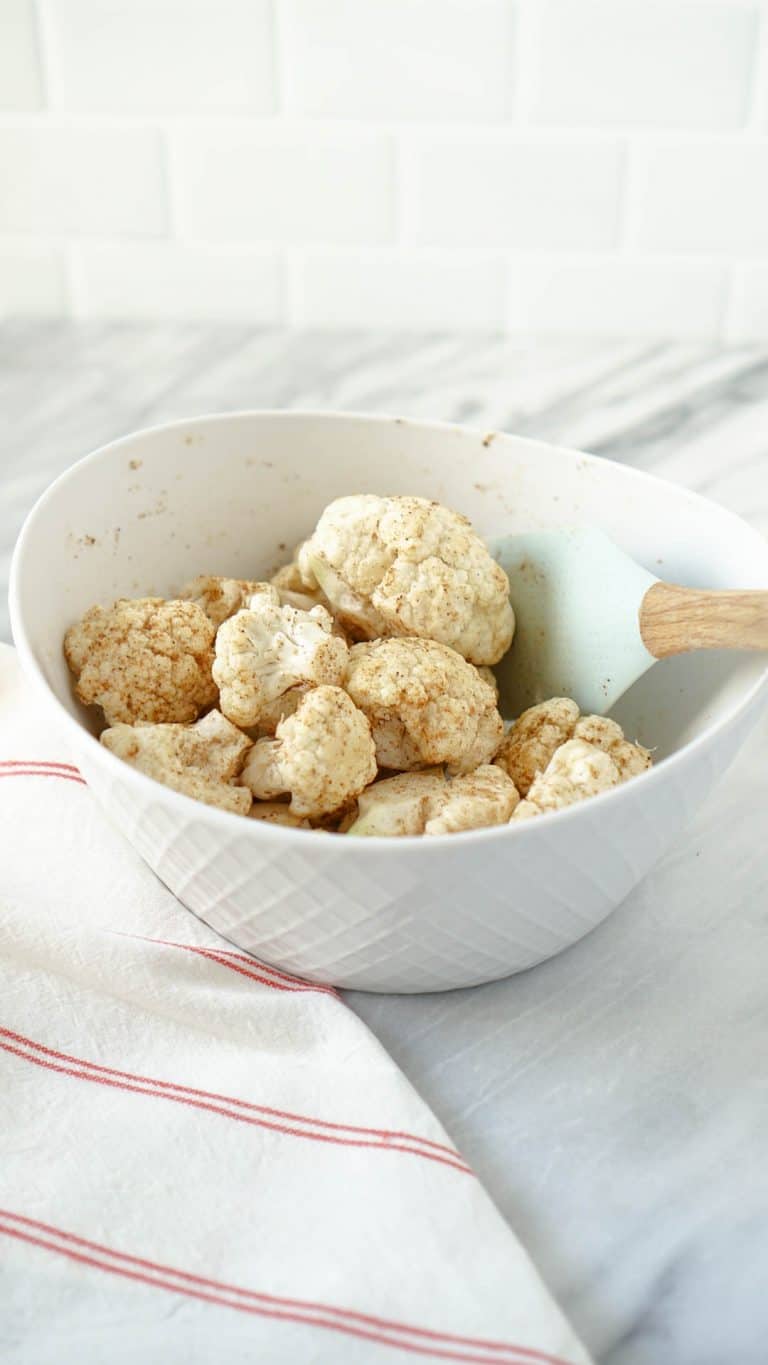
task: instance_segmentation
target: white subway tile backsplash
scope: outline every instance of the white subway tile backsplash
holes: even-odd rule
[[[519,329],[604,335],[768,338],[768,0],[0,0],[0,310],[107,317],[217,319],[326,326],[461,330]]]
[[[728,310],[726,326],[726,338],[735,342],[752,341],[768,341],[768,265],[743,265],[735,273]]]
[[[47,245],[30,243],[0,243],[0,318],[19,316],[59,317],[67,314],[68,306],[65,265],[61,251]]]
[[[282,265],[275,254],[248,247],[230,248],[188,247],[175,242],[140,242],[132,243],[79,244],[74,250],[75,304],[78,316],[103,318],[217,320],[246,321],[257,325],[283,322]]]
[[[42,102],[42,82],[38,50],[35,15],[32,0],[2,0],[0,11],[0,110],[31,110],[39,108]]]
[[[411,207],[411,230],[418,242],[449,246],[489,246],[544,249],[598,249],[612,246],[616,239],[623,163],[621,147],[615,142],[489,134],[423,137],[413,150],[410,175],[414,201]]]
[[[168,226],[160,136],[149,129],[63,127],[41,123],[0,126],[0,232],[97,234],[102,233],[159,234]]]
[[[182,235],[203,239],[300,243],[384,243],[394,234],[393,146],[388,136],[374,131],[323,130],[306,126],[295,129],[272,125],[258,126],[238,125],[223,127],[195,127],[176,132],[172,146],[172,173],[175,178],[179,225]]]
[[[228,0],[214,4],[211,0],[41,0],[50,57],[50,88],[53,107],[78,111],[165,111],[173,113],[232,111],[266,114],[274,110],[273,43],[270,0]]]
[[[659,142],[637,147],[631,174],[632,238],[642,248],[678,251],[768,255],[768,141],[721,141]]]
[[[485,256],[475,259],[445,255],[402,255],[379,251],[338,254],[308,253],[296,267],[293,292],[301,301],[301,315],[293,320],[311,326],[501,331],[504,325],[504,266],[502,260]]]
[[[511,263],[509,286],[509,326],[514,331],[650,338],[671,335],[711,339],[718,335],[725,296],[726,278],[724,268],[707,263],[638,261],[625,259],[586,261],[528,258]]]
[[[287,107],[304,114],[371,119],[502,119],[509,113],[512,81],[514,6],[509,0],[378,0],[282,0]]]
[[[744,123],[749,107],[751,71],[757,37],[757,12],[753,5],[645,0],[538,0],[533,7],[536,42],[531,58],[531,117],[549,124],[678,126],[704,129],[735,128]]]

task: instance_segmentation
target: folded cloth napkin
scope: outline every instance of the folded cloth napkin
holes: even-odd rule
[[[504,1365],[582,1365],[589,1360],[505,1222],[445,1132],[370,1033],[331,988],[311,986],[232,949],[177,902],[106,820],[21,677],[13,650],[0,645],[0,1313],[0,1357],[5,1365],[233,1362],[388,1362],[413,1357]]]

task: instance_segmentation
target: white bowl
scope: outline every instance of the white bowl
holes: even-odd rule
[[[428,838],[352,840],[270,826],[204,806],[151,781],[106,751],[93,736],[91,719],[74,699],[61,649],[64,630],[92,604],[123,596],[168,595],[201,571],[255,578],[282,563],[331,498],[351,492],[412,493],[436,498],[466,513],[483,535],[577,523],[598,525],[654,573],[691,586],[768,587],[768,544],[742,520],[696,495],[611,462],[502,434],[494,436],[446,425],[353,415],[258,412],[195,418],[131,435],[87,457],[58,479],[36,505],[21,532],[12,567],[11,612],[21,662],[47,709],[56,713],[93,793],[156,873],[181,901],[227,939],[271,964],[316,981],[378,991],[430,991],[481,983],[528,967],[568,947],[605,918],[667,850],[753,725],[768,688],[764,659],[753,655],[691,655],[658,665],[628,693],[615,712],[632,736],[657,749],[657,767],[612,792],[523,826]]]

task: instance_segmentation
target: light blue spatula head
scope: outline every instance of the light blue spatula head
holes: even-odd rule
[[[490,542],[490,550],[510,579],[510,597],[517,617],[516,634],[509,652],[495,669],[500,688],[502,711],[509,716],[516,716],[525,708],[555,695],[574,698],[583,713],[606,714],[618,699],[656,660],[643,644],[639,627],[639,610],[643,597],[657,579],[625,554],[600,529],[576,528],[502,537]]]

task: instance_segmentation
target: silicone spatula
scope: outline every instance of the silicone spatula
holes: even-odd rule
[[[553,696],[571,696],[585,713],[605,714],[621,695],[659,659],[686,651],[707,649],[768,650],[768,591],[706,591],[662,582],[621,550],[599,529],[586,527],[539,532],[498,538],[489,543],[491,552],[508,574],[517,622],[515,637],[507,655],[495,669],[506,715],[516,715],[530,705]]]

